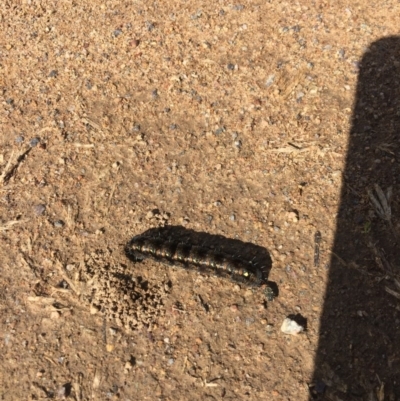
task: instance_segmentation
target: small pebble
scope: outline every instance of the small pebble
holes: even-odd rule
[[[293,211],[291,211],[287,213],[287,216],[290,221],[295,222],[297,223],[299,219],[298,215],[299,214]]]
[[[33,209],[36,215],[41,215],[45,212],[46,208],[47,207],[43,204],[39,204],[35,206],[34,205]]]
[[[174,364],[175,360],[172,358],[171,357],[168,361],[168,365],[170,365],[170,366]]]
[[[147,30],[150,32],[154,30],[155,26],[152,22],[148,21],[146,21],[146,24],[145,22]]]
[[[117,37],[121,35],[122,34],[122,30],[120,29],[115,29],[113,33],[114,37]]]
[[[156,89],[155,88],[152,92],[152,97],[153,99],[157,99],[158,97],[158,90]]]
[[[101,308],[99,306],[95,305],[92,304],[90,307],[90,314],[95,315],[93,314],[97,314],[100,310]]]
[[[191,19],[194,20],[195,20],[201,17],[202,16],[202,12],[203,11],[199,10],[197,12],[191,15]]]
[[[240,4],[236,4],[238,5],[233,5],[232,8],[237,11],[242,11],[244,9],[244,5]]]
[[[275,75],[273,74],[271,75],[269,75],[266,81],[265,85],[266,87],[270,87],[273,83],[275,79]]]
[[[131,361],[127,361],[125,364],[124,369],[124,373],[126,374],[132,369],[133,365]]]
[[[295,335],[299,334],[300,332],[304,331],[304,328],[295,321],[289,318],[285,318],[281,327],[281,331],[286,334]]]
[[[234,70],[235,69],[235,65],[231,63],[230,62],[227,66],[228,69],[230,70]]]
[[[238,306],[237,304],[233,304],[230,306],[230,310],[233,312],[237,312],[238,310]]]
[[[18,144],[23,142],[24,140],[24,136],[20,135],[22,136],[18,136],[15,140],[16,143]]]
[[[56,394],[57,398],[62,399],[64,399],[66,395],[66,386],[62,386],[57,389]]]
[[[58,76],[58,72],[57,70],[53,70],[49,73],[49,77],[52,78],[56,78]]]
[[[119,331],[115,328],[111,327],[109,328],[109,332],[111,336],[115,336],[118,332]]]
[[[57,228],[61,228],[64,227],[65,223],[61,220],[58,220],[54,222],[54,226]]]
[[[36,147],[40,142],[40,138],[36,137],[34,139],[33,137],[30,141],[30,143],[29,143],[31,147]]]

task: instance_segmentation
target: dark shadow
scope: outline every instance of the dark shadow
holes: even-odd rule
[[[269,274],[272,266],[272,261],[270,255],[266,249],[257,245],[250,243],[246,243],[240,240],[227,238],[221,235],[214,235],[204,232],[199,232],[185,228],[181,226],[166,226],[160,227],[152,228],[132,239],[133,242],[137,237],[142,237],[159,238],[166,241],[171,241],[175,243],[184,243],[193,246],[198,246],[213,250],[218,253],[221,253],[237,257],[242,260],[250,261],[249,270],[253,267],[261,271],[264,282],[268,282],[268,286],[273,290],[274,296],[278,296],[278,288],[276,284],[268,281]],[[127,256],[137,262],[132,256],[129,251],[129,243],[126,249]]]
[[[394,282],[394,277],[400,273],[400,242],[395,240],[399,237],[400,155],[400,37],[388,37],[373,43],[364,55],[360,64],[358,81],[347,160],[344,172],[340,206],[337,223],[337,229],[330,269],[326,296],[321,320],[320,335],[313,382],[310,387],[311,399],[326,400],[400,400],[400,300],[386,291],[385,287],[400,293]],[[372,204],[369,191],[378,199],[376,184],[386,193],[390,186],[394,189],[391,204],[391,223],[383,218]]]

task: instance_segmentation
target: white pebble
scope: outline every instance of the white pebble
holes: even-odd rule
[[[281,327],[281,331],[286,334],[295,335],[299,334],[300,332],[304,331],[304,328],[295,321],[289,318],[285,318]]]

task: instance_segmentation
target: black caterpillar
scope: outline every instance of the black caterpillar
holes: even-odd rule
[[[137,261],[150,257],[157,260],[166,261],[172,264],[181,266],[185,268],[195,269],[200,272],[212,273],[220,276],[229,278],[236,282],[243,283],[253,287],[267,286],[266,293],[268,300],[272,300],[275,296],[274,292],[268,284],[264,272],[262,268],[258,268],[250,261],[244,261],[238,257],[206,247],[152,237],[138,236],[132,239],[128,244],[126,248],[126,253],[132,258]]]

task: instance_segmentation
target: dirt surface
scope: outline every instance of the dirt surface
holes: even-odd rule
[[[0,252],[0,400],[70,399],[75,400],[309,400],[399,400],[400,282],[398,278],[399,198],[400,66],[400,2],[289,2],[273,1],[228,3],[224,2],[68,1],[23,1],[4,1],[0,11],[0,234],[2,246]],[[269,302],[263,288],[250,288],[223,278],[184,269],[148,259],[134,263],[123,250],[131,238],[152,229],[167,230],[171,240],[201,243],[248,258],[269,261],[269,280],[277,285],[278,297]],[[286,316],[296,316],[306,330],[295,336],[281,333],[280,328]],[[388,204],[378,194],[380,187]]]

